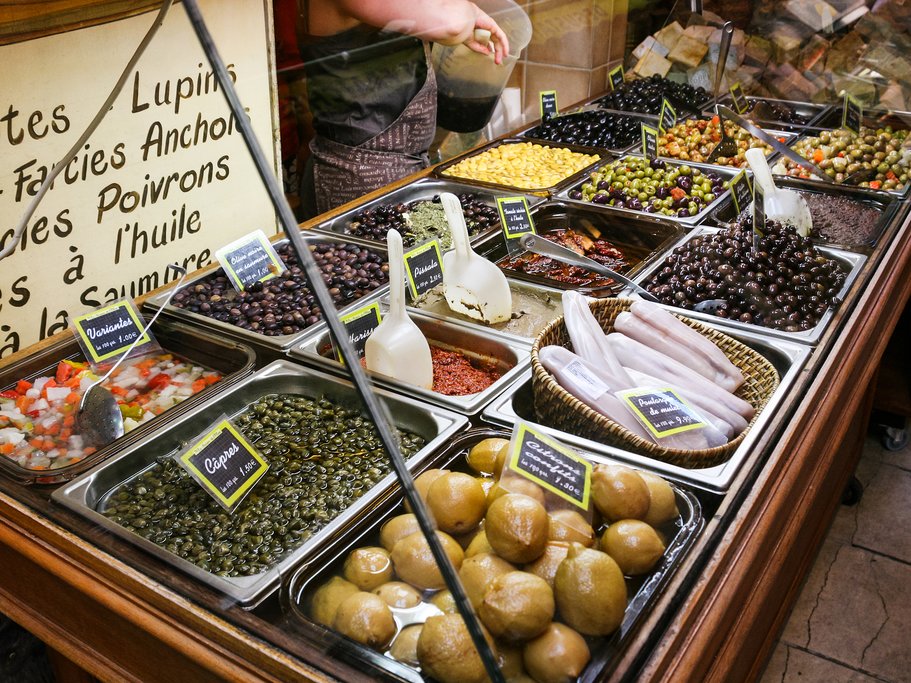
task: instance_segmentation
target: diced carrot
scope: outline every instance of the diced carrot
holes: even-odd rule
[[[18,380],[16,387],[16,391],[21,394],[25,394],[33,386],[32,383],[25,380]]]
[[[75,392],[70,392],[65,399],[65,402],[71,404],[78,404],[81,400],[81,395]]]
[[[127,394],[128,390],[116,385],[112,385],[110,388],[111,393],[116,395],[123,396]]]
[[[7,455],[11,454],[15,448],[14,444],[10,443],[7,443],[0,445],[0,453]]]
[[[205,381],[210,385],[215,383],[221,380],[221,376],[218,374],[213,374],[205,377]]]
[[[897,175],[890,169],[886,174],[886,178],[890,180],[897,180]]]
[[[720,123],[720,119],[718,115],[714,115],[711,120],[711,124],[714,126],[715,125],[719,125]]]
[[[68,440],[72,435],[72,429],[68,428],[62,428],[59,435],[61,441]]]
[[[71,427],[75,425],[75,415],[70,414],[64,417],[63,424],[65,427]]]
[[[47,466],[43,465],[36,465],[30,468],[31,469],[37,471],[47,470]]]
[[[882,181],[875,180],[870,182],[870,187],[873,189],[880,189],[882,185]]]
[[[56,442],[52,439],[48,439],[44,440],[43,445],[44,450],[48,451],[54,449],[56,446]]]
[[[90,446],[83,449],[83,453],[86,457],[87,456],[95,452],[96,452],[97,448]]]
[[[46,430],[45,429],[42,425],[38,424],[36,424],[31,432],[36,435],[44,435]]]
[[[16,406],[18,410],[23,413],[27,413],[29,405],[32,403],[32,399],[22,394],[16,401]]]
[[[813,155],[813,159],[814,163],[819,163],[825,159],[825,153],[820,149],[815,149]]]
[[[206,383],[204,379],[197,379],[192,383],[191,388],[194,393],[196,393],[200,391],[206,387]]]
[[[32,447],[37,449],[41,449],[43,444],[43,439],[37,438],[33,438],[35,439],[30,439],[28,442]]]
[[[68,380],[63,385],[69,388],[78,388],[81,382],[81,378],[77,375],[74,375]]]

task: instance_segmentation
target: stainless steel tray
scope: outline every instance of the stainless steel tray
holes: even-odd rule
[[[811,347],[741,330],[729,330],[718,326],[720,330],[760,353],[773,364],[780,376],[780,383],[738,447],[728,460],[717,466],[695,469],[684,468],[642,455],[603,444],[538,423],[534,413],[530,370],[483,411],[482,418],[486,421],[497,425],[512,426],[518,418],[537,424],[546,432],[567,443],[590,452],[612,457],[634,465],[654,470],[718,493],[725,493],[740,470],[758,455],[753,447],[774,414],[789,404],[791,387],[801,372],[812,351]]]
[[[641,139],[638,134],[634,141],[621,146],[609,147],[604,147],[550,140],[533,135],[532,131],[544,123],[540,119],[517,132],[516,136],[526,140],[542,143],[572,144],[580,148],[585,148],[596,151],[625,152],[636,147],[641,148]],[[561,113],[558,118],[569,117],[593,111],[602,113],[612,117],[624,117],[633,119],[653,127],[657,127],[657,116],[631,112],[622,112],[612,111],[595,106],[586,106],[571,112]]]
[[[276,361],[213,401],[186,413],[164,430],[118,454],[99,467],[55,491],[51,498],[108,531],[136,545],[163,561],[224,593],[245,607],[254,606],[277,587],[282,573],[313,551],[322,541],[345,527],[391,492],[396,478],[391,473],[298,548],[288,553],[267,571],[246,577],[222,577],[204,570],[115,523],[97,511],[111,492],[155,464],[156,459],[173,456],[221,415],[236,416],[261,397],[273,393],[290,393],[312,397],[323,396],[352,407],[360,407],[351,383],[317,370],[309,370],[288,361]],[[419,467],[428,456],[468,423],[465,418],[442,408],[427,406],[415,400],[377,389],[393,416],[396,426],[423,436],[429,443],[408,461],[409,468]]]
[[[282,585],[281,596],[282,607],[291,628],[316,637],[332,655],[363,667],[364,675],[373,680],[391,678],[419,683],[424,680],[418,671],[382,654],[362,646],[311,620],[304,605],[316,587],[340,572],[345,557],[353,549],[367,545],[378,545],[376,540],[383,522],[402,511],[402,495],[398,493],[360,520],[359,524],[301,564]],[[620,654],[633,643],[634,635],[673,575],[677,571],[704,527],[703,511],[696,495],[684,485],[671,481],[680,514],[679,521],[661,528],[668,536],[664,558],[655,570],[646,577],[626,577],[628,596],[626,612],[620,629],[610,637],[587,638],[592,656],[579,681],[601,680],[615,667]],[[433,457],[426,467],[443,468],[471,472],[463,460],[468,448],[485,438],[496,437],[509,438],[510,432],[492,429],[479,429],[464,433]],[[421,623],[436,610],[424,605],[408,609],[392,609],[399,628],[412,623]],[[582,456],[596,462],[611,463],[613,459],[582,451]]]
[[[551,142],[542,145],[554,148],[563,148],[584,154],[598,154],[601,158],[569,176],[550,186],[535,188],[524,188],[493,183],[456,176],[444,175],[447,170],[464,159],[476,156],[488,150],[506,144],[527,143],[542,144],[532,141],[519,138],[506,138],[493,141],[434,167],[433,176],[437,178],[482,187],[508,192],[512,194],[519,194],[536,195],[546,197],[557,193],[563,187],[575,183],[586,174],[598,163],[605,158],[614,156],[608,152],[600,151],[594,151],[590,148]]]
[[[718,207],[730,194],[730,190],[726,190],[695,216],[686,217],[652,214],[642,211],[600,204],[571,198],[570,193],[574,191],[580,191],[584,182],[579,182],[570,187],[566,187],[557,194],[556,199],[584,206],[609,211],[615,211],[630,215],[641,216],[680,223],[688,228],[697,224],[705,218],[713,209]],[[698,169],[704,173],[712,172],[721,176],[724,181],[729,181],[739,173],[739,169],[733,169],[728,167],[701,163],[679,161],[661,157],[662,161],[671,166],[688,166]],[[598,164],[590,169],[589,174],[609,165],[614,159]],[[620,162],[629,157],[642,158],[642,154],[630,154],[621,158]]]
[[[374,379],[378,385],[399,392],[413,395],[429,403],[442,406],[466,415],[474,414],[508,386],[530,364],[530,346],[509,341],[480,329],[451,323],[412,312],[408,315],[418,327],[432,346],[461,351],[470,357],[477,358],[483,361],[493,361],[505,373],[486,389],[475,394],[460,396],[450,396],[374,374]],[[336,359],[332,349],[331,337],[327,330],[323,335],[316,336],[289,351],[290,358],[316,363],[329,368],[334,372],[347,372]],[[381,309],[384,317],[388,310],[388,304],[381,301]]]
[[[257,348],[264,348],[273,352],[282,352],[301,340],[306,334],[312,334],[312,325],[293,334],[272,336],[257,333],[210,317],[168,304],[164,310],[164,314],[181,321],[216,332],[247,343]],[[351,243],[369,248],[385,257],[387,250],[385,244],[348,237],[342,237],[335,235],[303,233],[303,238],[308,244],[312,242],[327,242],[341,244]],[[154,311],[160,309],[167,297],[166,292],[145,300],[143,309]],[[198,275],[187,281],[182,290],[193,286],[197,283],[220,272],[220,268]],[[365,298],[383,290],[386,284],[336,310],[341,312],[362,304]],[[276,242],[272,245],[277,248],[290,242],[285,238]]]
[[[800,332],[790,332],[718,317],[711,314],[660,304],[670,310],[717,326],[725,330],[732,329],[755,332],[764,335],[811,345],[817,344],[834,316],[834,310],[830,307],[812,329]],[[848,270],[848,275],[837,297],[843,300],[857,278],[868,257],[862,254],[820,245],[815,247],[819,253],[838,262]],[[699,236],[719,232],[720,229],[701,225],[671,247],[670,251],[679,246]],[[632,279],[641,286],[662,265],[656,262]]]
[[[778,177],[775,182],[778,187],[789,188],[808,193],[828,195],[837,194],[874,208],[880,212],[880,218],[869,239],[861,243],[853,244],[830,242],[818,237],[813,238],[814,243],[842,249],[867,253],[877,244],[882,234],[892,220],[900,205],[893,196],[887,193],[858,187],[842,186],[835,189],[829,184],[819,181],[814,181],[791,177]],[[710,226],[728,227],[738,218],[730,194],[723,204],[711,211],[704,224]]]
[[[779,104],[787,107],[805,119],[806,123],[793,123],[772,119],[758,119],[754,122],[762,128],[773,128],[798,133],[808,127],[812,127],[828,113],[831,105],[753,96],[746,96],[751,101]],[[734,110],[733,102],[729,93],[720,98],[718,103]],[[710,105],[705,108],[706,113],[710,115],[714,113]],[[745,112],[744,116],[749,116],[749,112]]]
[[[404,186],[378,198],[355,207],[331,219],[312,228],[312,232],[325,233],[344,236],[367,241],[371,244],[379,243],[385,245],[385,241],[378,241],[352,235],[347,231],[347,227],[355,216],[364,211],[383,205],[409,203],[418,200],[429,200],[443,192],[450,192],[457,195],[461,193],[469,192],[478,195],[478,200],[496,208],[496,198],[515,196],[515,192],[493,189],[481,189],[477,186],[455,181],[432,178],[425,178]],[[498,220],[495,225],[470,237],[470,241],[474,243],[500,231],[500,225]],[[524,195],[530,207],[542,201],[542,197],[534,195]]]
[[[250,375],[254,371],[255,354],[249,346],[160,317],[151,330],[164,350],[175,353],[195,363],[223,373],[223,379],[192,396],[80,461],[68,466],[50,470],[35,470],[24,468],[4,456],[0,456],[0,471],[22,483],[55,484],[71,479],[124,449],[146,438],[152,433],[195,407],[208,401]],[[21,379],[31,379],[42,376],[53,375],[59,362],[65,359],[83,361],[84,357],[75,337],[70,336],[5,367],[0,372],[0,390],[7,389]]]

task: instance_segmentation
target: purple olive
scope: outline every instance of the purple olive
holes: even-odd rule
[[[583,194],[581,191],[577,190],[572,190],[569,192],[569,196],[571,199],[580,200],[583,198]]]
[[[666,167],[666,163],[662,160],[655,158],[650,161],[651,168],[656,169],[663,169]]]
[[[677,216],[680,217],[688,217],[691,215],[689,209],[687,208],[682,208],[677,211]]]
[[[609,195],[599,192],[594,195],[592,199],[593,203],[603,204],[607,204],[609,200]]]
[[[677,177],[676,183],[678,187],[688,193],[692,188],[692,177],[688,176],[681,175]]]
[[[669,189],[663,185],[658,187],[656,191],[656,197],[660,199],[664,199],[668,197],[669,193]]]
[[[618,200],[617,199],[613,205],[617,208],[626,208],[626,202],[625,202],[621,199]]]
[[[609,193],[610,197],[616,199],[622,199],[625,195],[624,191],[619,188],[612,188]]]
[[[641,211],[643,207],[641,201],[637,198],[631,198],[627,203],[628,208],[636,210]]]
[[[597,189],[606,191],[610,189],[610,183],[605,180],[602,180],[597,183]]]

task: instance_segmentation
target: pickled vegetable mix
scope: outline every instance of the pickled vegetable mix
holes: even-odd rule
[[[75,431],[76,413],[84,391],[98,378],[87,362],[64,360],[59,362],[54,376],[45,376],[29,381],[23,379],[0,393],[0,453],[22,467],[31,470],[53,470],[77,463],[98,449],[83,444],[82,437]],[[104,384],[116,398],[124,419],[124,430],[128,432],[221,379],[222,374],[187,362],[169,353],[160,353],[126,360]]]

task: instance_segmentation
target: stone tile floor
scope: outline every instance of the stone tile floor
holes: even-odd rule
[[[911,682],[911,445],[898,452],[885,451],[877,437],[869,436],[856,475],[864,487],[863,497],[857,506],[840,508],[764,673],[760,683],[896,683]]]

